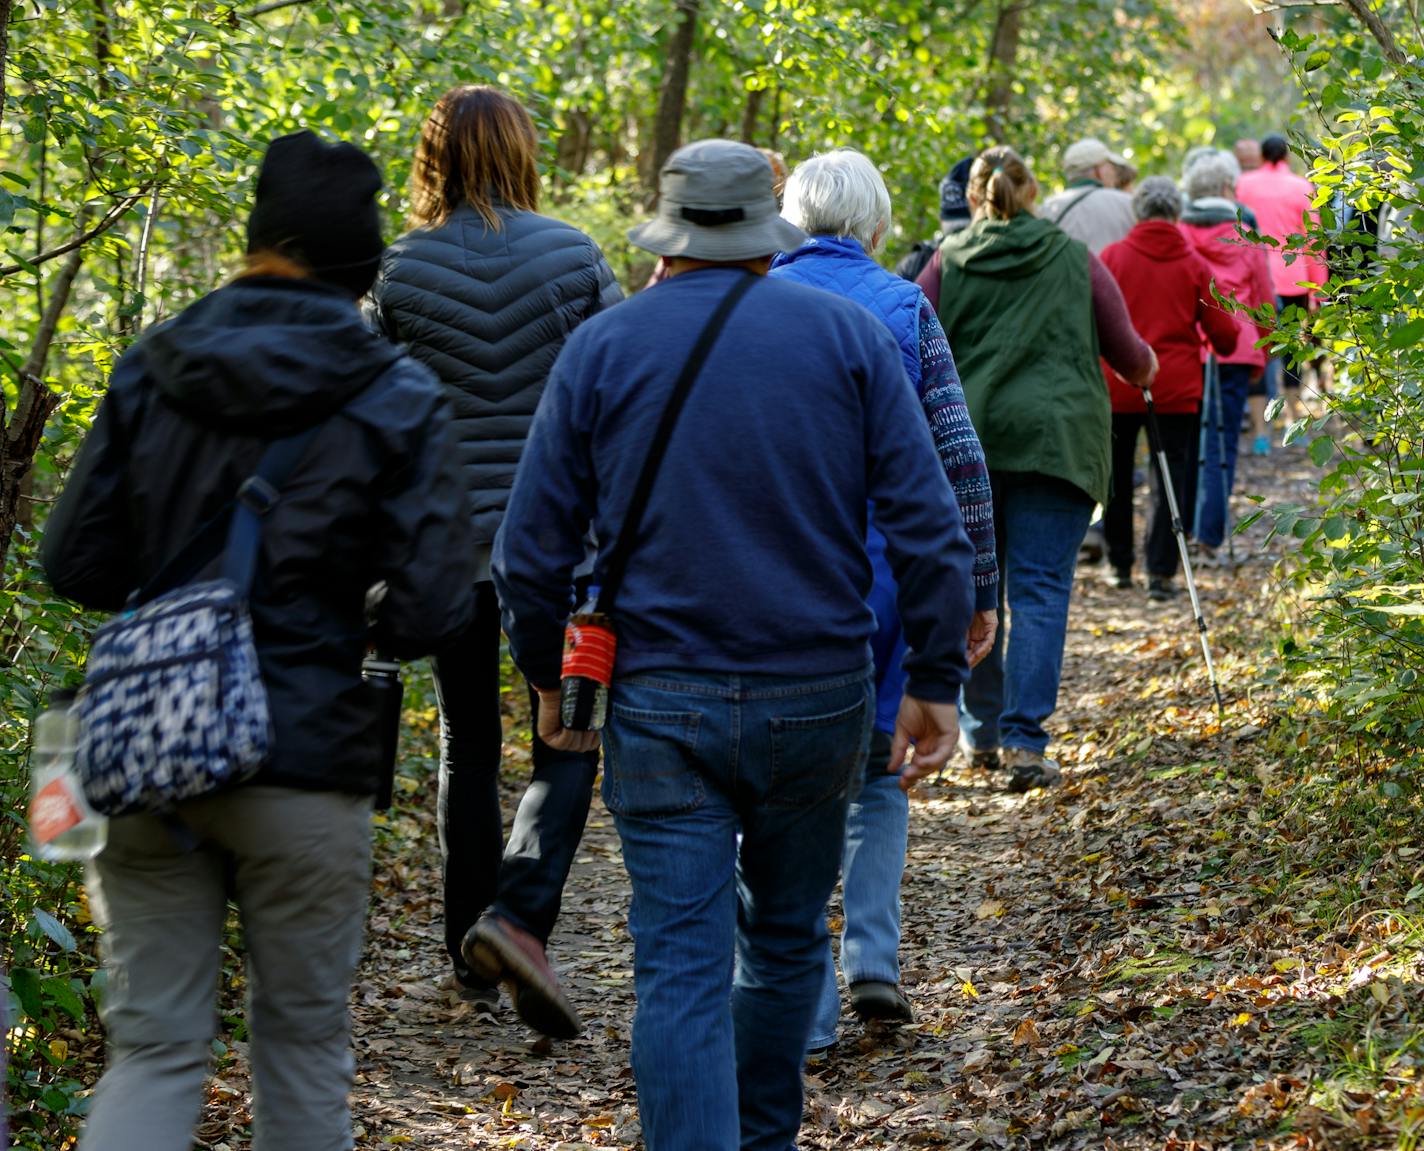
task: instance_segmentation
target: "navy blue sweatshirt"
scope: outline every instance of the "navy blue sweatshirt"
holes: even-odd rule
[[[967,674],[965,640],[973,606],[973,550],[898,349],[884,325],[855,303],[784,279],[758,281],[739,303],[688,398],[662,465],[617,600],[618,676],[651,670],[815,676],[848,672],[867,663],[875,619],[867,603],[873,573],[865,549],[867,502],[874,501],[899,592],[910,694],[929,701],[953,702]],[[600,542],[616,539],[651,437],[692,345],[717,303],[745,271],[715,267],[675,276],[583,324],[567,342],[553,369],[528,438],[495,549],[493,572],[515,661],[533,684],[556,686],[571,582],[590,524]]]

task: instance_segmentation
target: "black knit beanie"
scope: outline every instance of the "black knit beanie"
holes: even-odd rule
[[[271,250],[287,256],[311,269],[317,279],[341,287],[358,298],[367,292],[375,280],[384,245],[375,198],[383,182],[375,164],[360,148],[346,142],[327,144],[314,133],[306,130],[274,139],[268,147],[258,175],[254,203],[247,227],[247,251]]]
[[[967,200],[967,186],[974,157],[967,157],[956,164],[940,183],[940,218],[942,222],[963,224],[970,220],[971,214]]]

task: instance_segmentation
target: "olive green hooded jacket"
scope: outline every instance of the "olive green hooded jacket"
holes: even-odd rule
[[[950,342],[972,419],[991,473],[1030,472],[1056,477],[1073,484],[1097,502],[1107,504],[1110,488],[1111,408],[1099,358],[1088,250],[1050,223],[1023,212],[1009,221],[979,219],[966,230],[947,236],[941,247],[941,284],[938,313]]]

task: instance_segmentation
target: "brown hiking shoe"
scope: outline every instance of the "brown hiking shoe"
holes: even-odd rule
[[[519,1017],[533,1029],[553,1038],[572,1039],[582,1034],[582,1021],[562,992],[557,977],[547,961],[544,948],[532,934],[501,917],[486,912],[465,936],[460,950],[475,975],[492,983],[505,982]]]
[[[1013,773],[1006,786],[1008,791],[1022,794],[1035,789],[1056,785],[1061,779],[1061,772],[1058,764],[1038,753],[1026,748],[1010,747],[1003,750],[1003,765]]]

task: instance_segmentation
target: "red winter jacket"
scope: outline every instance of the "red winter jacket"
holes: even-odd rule
[[[1152,346],[1161,367],[1152,388],[1155,407],[1162,413],[1190,413],[1199,410],[1202,394],[1202,331],[1219,353],[1234,351],[1239,333],[1235,320],[1220,309],[1211,298],[1211,272],[1205,262],[1194,252],[1175,224],[1161,219],[1139,222],[1124,240],[1105,248],[1100,257],[1119,283],[1136,331]],[[1128,384],[1104,365],[1114,413],[1144,412],[1146,407],[1140,390]]]
[[[1211,270],[1217,294],[1253,310],[1274,301],[1275,295],[1265,252],[1260,248],[1242,243],[1235,221],[1200,225],[1183,221],[1180,226],[1182,233]],[[1238,330],[1238,342],[1233,350],[1219,355],[1220,362],[1264,367],[1267,358],[1265,350],[1255,346],[1258,340],[1269,332],[1269,327],[1259,327],[1244,314],[1232,314]]]

